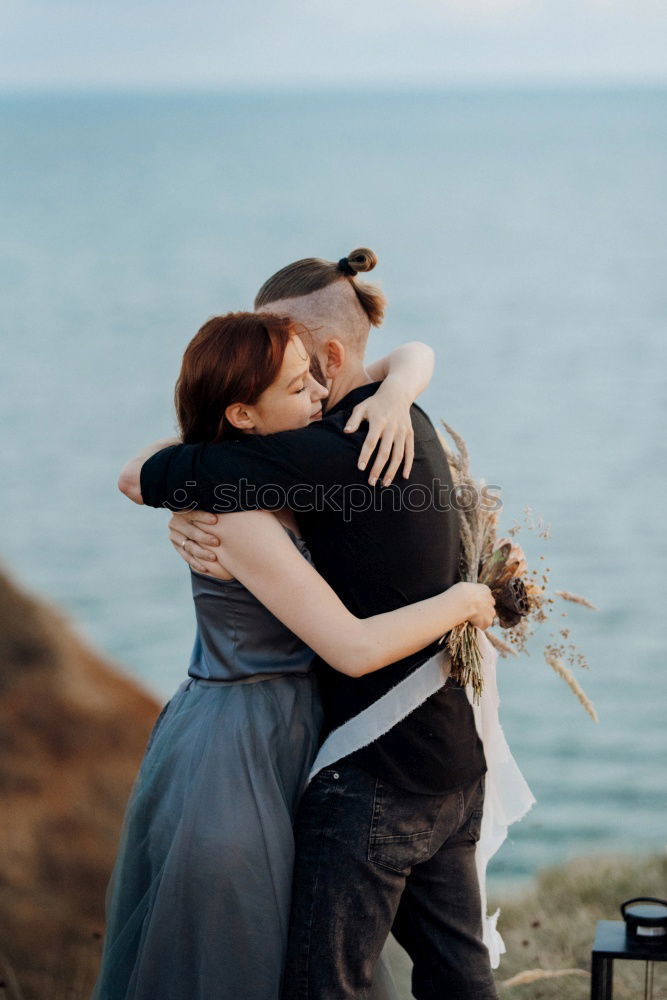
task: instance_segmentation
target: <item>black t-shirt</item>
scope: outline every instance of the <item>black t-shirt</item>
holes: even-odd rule
[[[442,592],[459,580],[460,539],[457,512],[451,505],[452,476],[443,450],[431,421],[416,404],[411,409],[416,455],[408,481],[399,473],[391,487],[369,487],[366,473],[357,469],[357,459],[368,427],[347,435],[343,429],[353,407],[377,391],[378,383],[357,387],[327,413],[323,419],[301,429],[213,444],[181,445],[164,449],[147,461],[140,472],[143,501],[152,506],[220,512],[289,506],[295,511],[316,567],[352,613],[362,618],[386,612]],[[476,779],[487,769],[465,690],[451,681],[378,740],[348,758],[374,775],[415,792],[435,795]],[[413,655],[362,678],[350,678],[319,661],[327,730],[331,730],[370,705],[435,653],[439,648],[436,642]]]

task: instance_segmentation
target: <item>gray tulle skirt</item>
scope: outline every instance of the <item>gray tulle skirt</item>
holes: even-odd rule
[[[278,1000],[287,938],[293,862],[292,819],[318,745],[321,711],[314,677],[289,674],[250,683],[229,684],[194,680],[184,683],[164,709],[155,726],[127,808],[118,856],[107,895],[107,928],[102,964],[93,998],[103,1000]]]

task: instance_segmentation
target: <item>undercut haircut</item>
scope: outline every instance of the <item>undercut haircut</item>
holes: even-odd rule
[[[254,304],[256,310],[265,309],[272,303],[287,299],[299,298],[321,290],[338,281],[348,281],[371,325],[378,328],[382,323],[386,306],[386,298],[379,288],[369,283],[356,280],[356,274],[372,270],[377,265],[377,258],[374,252],[367,248],[357,248],[336,263],[317,258],[305,258],[283,267],[264,283],[257,294]]]

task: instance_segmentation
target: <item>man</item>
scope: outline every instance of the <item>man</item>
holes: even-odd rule
[[[474,855],[481,822],[486,764],[465,690],[451,680],[377,739],[319,772],[307,788],[299,811],[293,905],[284,996],[287,1000],[349,1000],[367,995],[376,962],[390,929],[413,959],[413,991],[417,1000],[491,1000],[496,997],[487,951],[481,940],[481,909]],[[140,467],[141,496],[146,504],[210,511],[248,509],[287,502],[298,513],[300,526],[316,566],[353,613],[364,618],[436,594],[458,581],[460,541],[449,468],[432,423],[418,406],[411,407],[415,458],[409,477],[382,488],[357,468],[362,432],[345,433],[353,408],[376,391],[363,366],[370,325],[381,323],[384,301],[377,290],[356,281],[356,272],[374,267],[375,255],[362,249],[335,264],[310,259],[289,265],[264,283],[254,306],[288,316],[307,327],[313,338],[313,363],[327,383],[330,395],[324,420],[300,430],[218,444],[175,446],[160,451]],[[320,663],[327,732],[340,728],[391,691],[437,652],[437,644],[361,679],[350,679]],[[207,538],[193,513],[172,519],[172,528],[194,558],[205,556],[199,543]],[[137,467],[122,487],[138,500]],[[390,455],[378,454],[375,464],[384,465]]]

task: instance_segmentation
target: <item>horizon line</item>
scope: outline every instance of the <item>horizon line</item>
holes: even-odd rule
[[[576,91],[596,91],[667,90],[667,74],[660,76],[526,78],[500,78],[484,80],[463,79],[446,81],[406,81],[402,83],[387,80],[338,82],[332,81],[312,81],[308,83],[293,81],[268,81],[258,84],[240,82],[216,83],[151,83],[147,82],[130,84],[81,82],[68,84],[40,83],[16,85],[0,84],[0,98],[28,96],[42,97],[123,96],[231,96],[327,96],[355,94],[357,98],[378,95],[430,95],[484,92],[515,92],[528,93]]]

